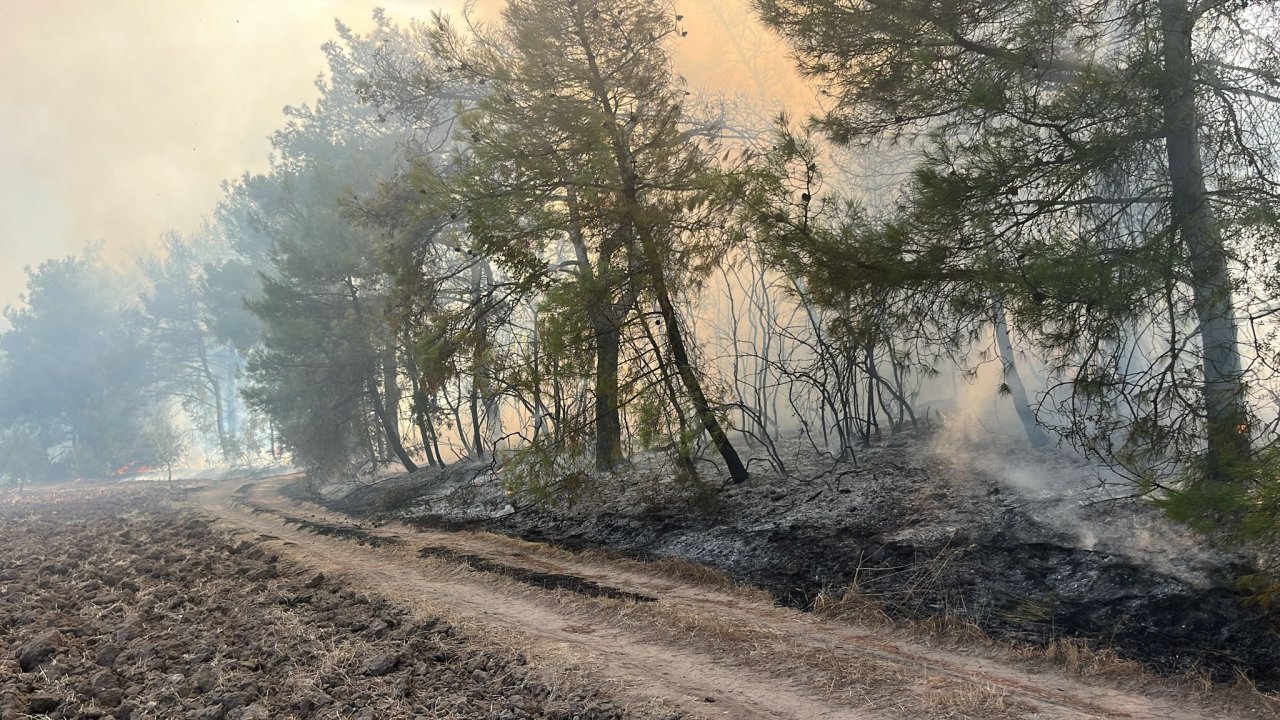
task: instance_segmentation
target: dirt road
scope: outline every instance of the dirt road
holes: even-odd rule
[[[264,544],[285,557],[422,614],[446,618],[477,639],[519,649],[532,665],[552,677],[567,674],[597,682],[628,707],[643,714],[715,718],[1124,718],[1169,720],[1242,717],[1208,697],[1167,689],[1124,690],[1054,672],[1032,671],[993,653],[961,652],[930,646],[903,633],[822,618],[777,606],[759,593],[731,587],[695,568],[663,563],[650,564],[578,554],[487,533],[424,531],[396,525],[364,526],[313,505],[286,499],[278,490],[290,477],[245,484],[221,482],[190,499],[226,530]]]

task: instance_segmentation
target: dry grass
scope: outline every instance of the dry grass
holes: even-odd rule
[[[691,560],[675,557],[664,557],[651,560],[642,560],[599,549],[587,549],[576,552],[543,543],[532,542],[502,534],[479,531],[467,535],[487,544],[511,548],[526,554],[576,565],[599,565],[606,569],[662,578],[709,590],[722,592],[746,601],[773,604],[773,598],[768,592],[756,587],[738,582],[725,572]]]
[[[1078,677],[1120,679],[1132,680],[1136,679],[1149,680],[1153,679],[1140,663],[1120,656],[1116,650],[1079,638],[1059,638],[1051,641],[1046,647],[1032,649],[1037,659],[1043,659],[1058,668]]]
[[[667,599],[653,604],[585,597],[571,592],[536,589],[501,575],[475,571],[449,562],[432,558],[419,560],[452,577],[479,580],[502,592],[542,598],[584,619],[580,627],[620,626],[650,640],[711,653],[726,660],[790,678],[823,693],[855,705],[915,717],[984,720],[1011,720],[1034,716],[1034,708],[990,683],[934,674],[920,680],[920,669],[889,659],[792,637],[773,626]],[[1061,638],[1042,648],[993,641],[972,619],[961,613],[946,613],[910,623],[893,622],[874,600],[854,590],[838,594],[826,592],[815,601],[817,617],[847,626],[873,630],[891,629],[929,645],[949,646],[969,653],[980,647],[984,654],[1038,671],[1048,666],[1091,684],[1118,689],[1151,688],[1238,711],[1269,716],[1280,710],[1280,699],[1261,693],[1244,679],[1231,688],[1212,683],[1202,673],[1166,678],[1151,675],[1139,664],[1110,649],[1075,638]],[[723,589],[722,581],[715,571],[699,574],[696,563],[678,562],[690,584]],[[768,595],[751,587],[732,585],[732,592],[774,604]],[[666,563],[621,561],[626,568],[657,570]],[[581,556],[552,548],[554,555]],[[606,563],[614,567],[619,561],[611,557]]]
[[[949,718],[993,718],[1022,717],[1026,710],[1009,701],[1006,690],[994,685],[981,683],[973,683],[959,686],[951,682],[939,682],[940,678],[935,676],[921,680],[916,691],[923,709],[927,710],[927,717],[940,719]]]
[[[912,688],[919,671],[903,663],[837,648],[829,644],[815,645],[762,622],[754,622],[691,604],[667,599],[654,603],[590,597],[564,590],[549,590],[533,587],[504,575],[476,570],[441,557],[418,557],[411,548],[400,546],[380,550],[417,562],[431,575],[457,581],[480,582],[501,594],[541,600],[573,620],[562,628],[571,633],[595,632],[599,628],[621,628],[645,640],[711,654],[721,661],[761,669],[770,674],[790,678],[824,696],[839,699],[853,706],[907,713],[909,717],[934,717],[931,710],[948,687],[957,699],[982,694],[960,679],[939,677],[930,682],[928,700],[904,689]],[[975,704],[972,713],[960,710],[965,703],[955,701],[953,709],[941,717],[975,720],[1015,720],[1028,714],[1011,704],[999,714],[991,714],[993,704]],[[721,590],[721,575],[697,570],[698,565],[682,561],[677,566]],[[503,545],[535,550],[523,541],[506,538]],[[663,564],[628,561],[623,564],[635,569]],[[543,556],[566,552],[554,549]],[[467,626],[467,620],[452,620]]]
[[[989,685],[940,674],[926,673],[922,680],[919,666],[892,658],[793,636],[775,627],[717,614],[681,603],[625,604],[613,602],[618,624],[643,634],[656,635],[662,642],[683,644],[712,652],[735,661],[793,679],[853,705],[889,712],[905,713],[910,717],[938,717],[1000,720],[1028,717],[1029,706],[1005,701],[1004,692]],[[946,714],[936,712],[945,705]]]
[[[957,648],[990,650],[998,644],[985,632],[972,617],[963,613],[954,611],[945,611],[941,613],[910,621],[899,623],[898,627],[904,630],[911,636],[928,644],[935,644]]]
[[[830,588],[825,589],[814,598],[812,610],[819,617],[852,623],[862,627],[880,628],[893,623],[881,605],[862,592],[855,584],[851,583],[843,592]]]
[[[383,549],[431,566],[433,572],[457,579],[480,580],[505,593],[542,597],[584,619],[580,626],[619,625],[650,639],[712,653],[729,660],[784,675],[831,695],[874,708],[906,712],[911,717],[970,718],[1026,718],[1029,708],[1008,697],[998,686],[932,674],[920,682],[920,671],[892,661],[789,637],[775,628],[676,602],[644,603],[590,598],[564,591],[539,590],[501,575],[476,571],[436,558],[418,558],[409,547]],[[1195,674],[1166,678],[1153,677],[1136,662],[1120,657],[1114,650],[1078,639],[1062,638],[1040,648],[994,641],[965,612],[946,613],[907,623],[893,621],[875,599],[859,591],[856,584],[845,590],[823,592],[814,601],[815,616],[851,627],[879,630],[891,627],[905,637],[927,645],[948,646],[967,653],[981,647],[983,654],[1039,671],[1049,665],[1087,683],[1116,688],[1151,687],[1237,709],[1262,711],[1269,715],[1280,709],[1280,699],[1262,693],[1245,680],[1225,688]],[[490,546],[503,547],[515,553],[580,567],[584,565],[678,582],[765,606],[776,606],[771,596],[761,589],[738,583],[724,573],[685,559],[636,560],[596,551],[575,552],[484,531],[463,534]],[[923,582],[938,576],[940,568],[927,568],[919,572]],[[1020,611],[1035,615],[1039,608],[1023,607]]]
[[[1240,695],[1240,706],[1272,714],[1273,716],[1280,717],[1280,693],[1265,693],[1258,689],[1253,681],[1242,675],[1238,675],[1236,684],[1232,687],[1232,692]]]
[[[465,539],[472,539],[486,544],[504,548],[524,554],[539,556],[555,560],[568,561],[576,559],[582,555],[551,545],[529,541],[506,535],[484,531],[466,531],[458,534]]]
[[[635,562],[639,570],[652,572],[688,583],[723,590],[731,590],[741,586],[726,573],[687,559],[672,557],[665,557],[647,562]]]
[[[1280,717],[1280,694],[1262,692],[1248,677],[1238,672],[1234,684],[1215,682],[1204,669],[1196,669],[1172,675],[1155,675],[1137,661],[1122,656],[1114,649],[1081,638],[1058,638],[1041,647],[993,643],[993,649],[1004,657],[1028,667],[1038,668],[1046,665],[1054,670],[1063,671],[1088,684],[1107,688],[1163,691],[1208,706],[1218,706],[1242,715],[1262,717]]]
[[[485,531],[471,531],[458,534],[464,538],[487,546],[503,548],[519,554],[565,564],[580,570],[594,565],[606,572],[622,572],[681,583],[689,586],[722,593],[743,601],[775,605],[774,597],[763,589],[738,582],[726,573],[697,562],[681,558],[665,557],[652,560],[644,560],[626,557],[607,551],[592,549],[573,551],[542,543],[529,541],[507,535]],[[570,568],[565,568],[566,574],[574,571]],[[404,529],[409,532],[415,532],[409,528]]]

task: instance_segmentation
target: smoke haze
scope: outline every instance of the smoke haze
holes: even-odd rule
[[[220,197],[220,181],[267,168],[270,133],[283,123],[282,106],[310,102],[317,95],[312,83],[325,66],[320,46],[334,37],[335,17],[359,31],[368,29],[373,8],[382,6],[397,23],[428,18],[433,10],[459,14],[463,2],[376,2],[372,0],[298,0],[264,3],[253,0],[204,0],[195,2],[50,0],[46,2],[8,2],[0,12],[0,183],[0,306],[15,303],[24,283],[22,267],[80,250],[87,242],[102,242],[108,259],[128,264],[169,230],[186,233],[196,230]],[[813,94],[796,82],[782,44],[748,14],[746,0],[701,0],[680,3],[690,35],[676,48],[678,68],[695,90],[745,95],[767,116],[776,113],[780,102],[801,108],[811,106]],[[492,18],[502,2],[485,0],[477,5],[478,18]]]

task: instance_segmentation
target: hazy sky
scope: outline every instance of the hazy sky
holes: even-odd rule
[[[368,27],[373,7],[384,7],[397,22],[427,17],[434,8],[457,13],[461,1],[269,0],[0,0],[0,260],[0,306],[15,302],[23,284],[22,266],[77,251],[89,242],[102,241],[110,256],[129,263],[169,229],[187,233],[197,228],[218,201],[220,181],[266,167],[269,134],[282,123],[281,107],[314,99],[313,80],[325,68],[320,46],[333,37],[335,17],[360,30]],[[678,5],[691,35],[676,48],[678,67],[694,87],[728,87],[766,100],[770,114],[784,102],[794,106],[812,101],[812,95],[795,83],[783,48],[745,12],[746,0],[685,0]],[[499,0],[481,0],[482,13],[500,7]]]

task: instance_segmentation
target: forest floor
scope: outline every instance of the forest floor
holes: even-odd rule
[[[280,494],[289,477],[249,482],[221,481],[175,493],[154,482],[27,491],[0,497],[0,636],[11,650],[0,657],[0,718],[452,718],[1219,718],[1276,716],[1262,697],[1251,693],[1198,692],[1189,686],[1129,673],[1087,676],[1034,665],[982,644],[950,643],[853,613],[835,619],[780,606],[768,595],[689,562],[650,563],[569,551],[499,535],[362,522]]]

